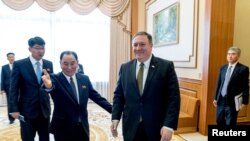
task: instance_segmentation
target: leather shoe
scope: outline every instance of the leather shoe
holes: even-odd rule
[[[9,124],[13,124],[14,122],[15,121],[10,121]]]

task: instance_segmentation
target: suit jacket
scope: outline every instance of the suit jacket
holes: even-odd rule
[[[2,66],[1,75],[1,90],[4,90],[8,96],[9,93],[10,83],[11,70],[9,64],[5,64],[7,65]]]
[[[42,91],[41,90],[41,84],[38,83],[35,71],[34,70],[33,66],[29,58],[22,59],[14,62],[13,68],[11,76],[10,93],[10,112],[20,112],[25,118],[30,119],[34,119],[38,117],[38,116],[42,114],[45,118],[49,118],[51,110],[50,105],[50,97]],[[53,73],[53,66],[52,62],[44,59],[42,59],[43,63],[43,69],[46,69],[49,73]]]
[[[176,130],[177,127],[180,108],[180,95],[179,86],[173,63],[170,61],[165,60],[152,56],[142,96],[140,96],[139,90],[137,85],[136,76],[136,59],[133,60],[121,65],[117,86],[114,92],[113,105],[112,118],[113,120],[122,118],[123,132],[124,140],[129,141],[133,140],[137,130],[141,117],[144,124],[148,139],[151,141],[155,141],[160,140],[160,129],[164,126],[166,126]]]
[[[84,74],[84,70],[82,64],[79,64],[79,68],[77,72],[80,73]]]
[[[249,87],[248,83],[249,73],[249,68],[246,66],[240,63],[237,63],[232,73],[228,84],[227,93],[227,101],[230,106],[235,108],[235,104],[234,99],[235,96],[241,93],[243,94],[243,104],[248,104],[249,100]],[[228,64],[224,64],[220,69],[219,78],[217,84],[216,93],[214,99],[217,100],[217,104],[220,105],[221,92],[225,78],[226,72],[227,72]]]
[[[69,132],[74,132],[74,129],[72,129],[79,121],[79,117],[80,119],[83,127],[86,134],[87,135],[89,135],[89,131],[88,114],[87,110],[88,98],[89,98],[110,113],[111,113],[112,109],[112,107],[108,101],[104,98],[95,90],[93,88],[88,76],[78,73],[74,74],[76,75],[77,83],[79,94],[79,101],[80,101],[79,105],[75,97],[72,89],[67,79],[63,74],[62,72],[55,75],[51,75],[51,77],[53,85],[53,89],[50,93],[54,103],[54,109],[52,118],[50,131],[54,134],[61,134]]]

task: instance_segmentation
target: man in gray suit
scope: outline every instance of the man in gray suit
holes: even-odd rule
[[[12,124],[13,124],[15,119],[9,114],[10,109],[8,108],[10,107],[9,104],[9,96],[10,80],[11,73],[13,66],[13,64],[15,60],[15,54],[13,52],[9,52],[8,54],[7,52],[7,60],[10,62],[7,64],[2,66],[1,77],[1,93],[5,93],[6,94],[7,104],[7,115],[9,119],[9,123]]]
[[[121,64],[117,86],[114,92],[112,116],[112,120],[111,131],[113,136],[117,137],[117,127],[122,116],[123,133],[124,141],[158,141],[162,140],[166,141],[170,141],[174,131],[177,127],[180,108],[180,95],[179,86],[173,62],[156,57],[152,53],[153,44],[151,35],[145,32],[139,32],[132,38],[132,47],[136,58],[122,65]]]

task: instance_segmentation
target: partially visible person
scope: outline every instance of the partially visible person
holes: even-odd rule
[[[46,69],[49,73],[53,73],[53,66],[52,62],[47,60],[43,59],[45,52],[45,41],[40,37],[36,36],[28,40],[29,50],[31,54],[29,57],[19,60],[15,61],[11,76],[10,93],[10,111],[13,117],[17,119],[20,115],[24,116],[25,122],[21,121],[20,123],[21,129],[21,135],[22,141],[34,141],[35,136],[37,132],[39,137],[39,141],[49,141],[49,128],[51,108],[50,105],[50,96],[42,92],[40,89],[42,85],[42,79],[41,81],[42,73],[42,69]]]
[[[51,123],[50,131],[54,136],[55,141],[90,141],[89,132],[89,128],[87,106],[89,98],[100,106],[108,112],[111,113],[112,107],[110,103],[104,98],[94,89],[88,76],[76,72],[78,65],[78,57],[76,53],[72,51],[63,51],[60,56],[60,64],[62,71],[61,73],[50,75],[44,69],[43,81],[45,86],[44,90],[51,94],[54,104],[54,109],[52,118]]]
[[[9,97],[10,81],[11,71],[12,71],[14,60],[15,62],[15,54],[13,52],[9,52],[8,54],[7,52],[7,60],[10,62],[7,64],[2,66],[1,75],[1,91],[2,95],[4,93],[6,94],[7,106],[7,114],[9,121],[10,124],[13,124],[15,120],[16,119],[12,117],[9,113],[10,113],[9,104]]]
[[[133,36],[132,43],[133,51],[135,55],[135,59],[121,65],[119,73],[119,77],[116,88],[114,92],[113,102],[112,119],[111,131],[113,136],[116,137],[118,133],[117,129],[119,122],[122,116],[123,135],[124,141],[170,141],[174,132],[177,128],[180,108],[180,94],[178,81],[173,62],[156,57],[152,53],[153,44],[151,35],[146,32],[138,32]]]
[[[241,109],[246,106],[249,102],[249,86],[248,82],[249,74],[249,68],[246,66],[240,63],[239,60],[241,52],[240,48],[236,47],[233,46],[228,49],[227,54],[227,58],[228,64],[225,64],[221,66],[218,80],[217,85],[216,92],[214,98],[213,105],[217,108],[216,117],[216,121],[218,126],[234,126],[237,124],[237,120],[238,112],[236,109],[235,104],[235,96],[241,94],[242,92],[242,97],[243,99],[242,104],[240,108]],[[227,81],[227,77],[228,75],[228,79]]]
[[[81,64],[79,64],[77,68],[77,72],[83,74],[84,74],[83,65]]]

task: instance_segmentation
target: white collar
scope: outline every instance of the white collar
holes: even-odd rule
[[[76,80],[76,75],[75,74],[71,76],[72,77],[69,76],[68,76],[63,72],[62,72],[64,76],[65,76],[69,83],[70,81],[70,79],[71,77],[75,80]]]
[[[33,66],[34,64],[35,66],[36,62],[39,62],[41,65],[42,67],[43,63],[42,59],[38,60],[37,60],[31,56],[29,58]]]
[[[137,67],[139,67],[141,63],[143,63],[145,68],[148,68],[150,64],[152,56],[152,53],[151,56],[144,62],[139,62],[137,59]]]

